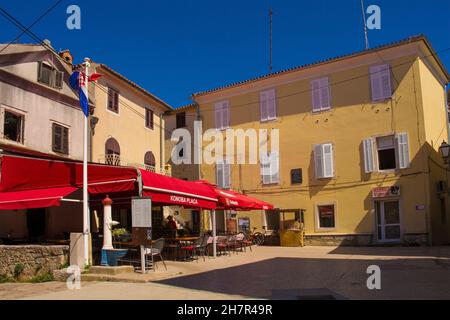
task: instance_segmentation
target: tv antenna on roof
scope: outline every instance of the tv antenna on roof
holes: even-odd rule
[[[273,67],[273,11],[270,5],[269,7],[269,17],[270,39],[269,38],[270,47],[269,68],[269,72],[272,73]]]
[[[363,19],[364,28],[365,42],[365,49],[368,50],[369,48],[369,42],[367,26],[366,16],[365,9],[364,0],[361,0],[362,15]]]

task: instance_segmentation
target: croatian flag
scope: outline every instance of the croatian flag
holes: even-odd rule
[[[70,78],[70,83],[73,88],[78,91],[79,95],[80,105],[82,110],[86,117],[90,116],[89,115],[89,111],[88,90],[88,83],[94,81],[98,80],[102,75],[95,73],[88,78],[84,72],[75,71]]]

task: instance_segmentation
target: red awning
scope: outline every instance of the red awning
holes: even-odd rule
[[[153,202],[171,205],[177,205],[192,208],[216,209],[217,199],[215,192],[209,187],[205,185],[165,176],[143,170],[141,170],[141,173],[143,185],[143,195],[146,196],[151,197]]]
[[[270,204],[260,200],[243,194],[232,190],[225,190],[218,188],[206,181],[197,181],[196,183],[200,184],[205,185],[213,189],[218,199],[218,207],[225,210],[247,211],[254,210],[273,210],[274,206]]]
[[[13,210],[30,209],[50,207],[55,206],[59,206],[62,199],[77,190],[77,188],[71,187],[64,187],[62,188],[56,188],[33,190],[26,191],[8,192],[4,192],[0,193],[0,210]]]
[[[83,167],[82,163],[65,161],[49,160],[6,155],[2,157],[1,172],[0,192],[7,192],[72,187],[81,188],[83,180]],[[89,193],[94,194],[122,192],[136,190],[137,173],[137,169],[126,167],[120,167],[92,164],[88,164],[88,175]]]

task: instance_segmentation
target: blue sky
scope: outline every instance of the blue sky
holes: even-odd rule
[[[190,94],[268,73],[269,40],[268,15],[269,1],[274,11],[274,71],[361,50],[364,46],[360,0],[331,1],[327,0],[304,1],[300,0],[147,0],[108,1],[66,0],[32,29],[39,37],[50,39],[55,49],[70,49],[79,63],[86,55],[98,62],[107,64],[175,107],[190,103]],[[450,0],[430,0],[426,2],[415,0],[365,0],[366,6],[374,4],[380,6],[382,11],[382,29],[369,31],[371,46],[387,43],[422,33],[428,37],[437,52],[450,47]],[[57,1],[55,0],[2,0],[0,5],[27,26]],[[71,31],[66,28],[66,8],[72,4],[80,5],[82,12],[82,30]],[[0,16],[0,42],[7,43],[18,35],[19,30]],[[450,69],[450,50],[439,54],[446,66]],[[30,43],[31,39],[23,35],[21,42]]]

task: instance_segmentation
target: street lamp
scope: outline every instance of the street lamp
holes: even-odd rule
[[[445,163],[448,164],[449,157],[450,153],[450,145],[446,142],[444,141],[441,145],[439,149],[440,152],[442,157],[443,157]]]

